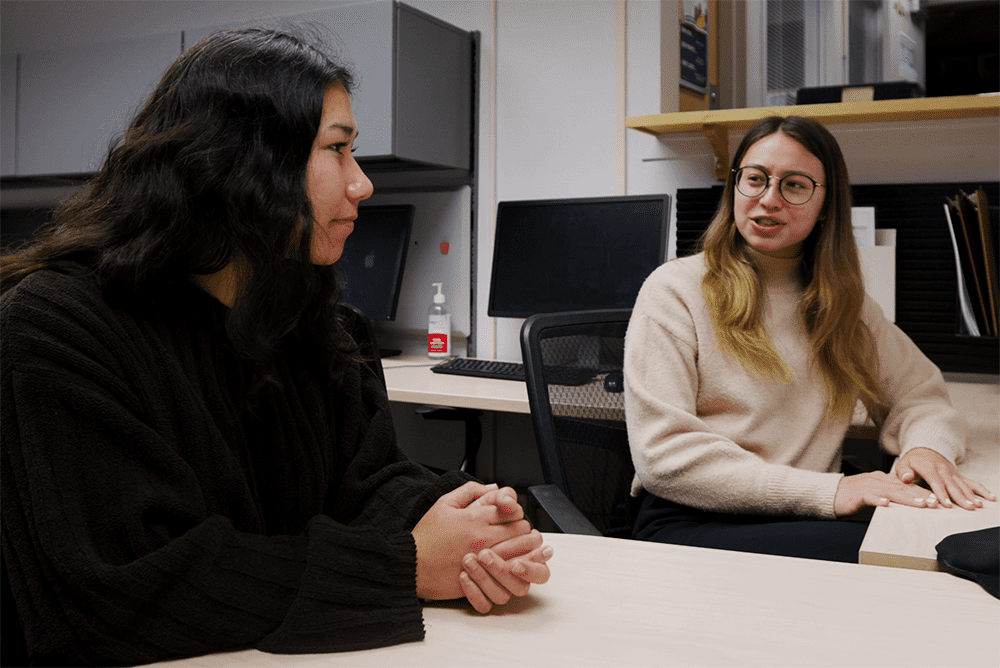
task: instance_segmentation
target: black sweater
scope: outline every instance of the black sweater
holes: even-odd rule
[[[283,654],[363,649],[423,638],[421,607],[415,591],[415,546],[410,530],[436,499],[465,480],[455,473],[440,478],[408,460],[396,446],[384,388],[365,366],[352,363],[340,385],[330,382],[311,359],[290,347],[277,361],[281,390],[269,386],[248,401],[249,367],[229,347],[223,328],[225,307],[197,287],[186,285],[159,292],[140,307],[125,308],[107,300],[91,279],[46,271],[33,274],[4,296],[0,312],[2,417],[2,550],[30,653],[35,661],[58,663],[132,664],[247,647]]]

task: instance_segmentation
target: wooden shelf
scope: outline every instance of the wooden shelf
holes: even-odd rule
[[[669,113],[626,117],[626,127],[657,136],[686,132],[702,132],[709,141],[717,159],[716,177],[724,181],[729,165],[729,146],[728,139],[730,130],[746,130],[756,121],[767,116],[776,115],[784,116],[795,115],[811,118],[825,125],[851,123],[872,123],[1000,116],[1000,96],[993,95],[985,96],[972,95],[968,96],[906,99],[878,101],[800,105],[795,106]]]

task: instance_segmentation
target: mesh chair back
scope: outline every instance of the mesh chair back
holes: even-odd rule
[[[604,535],[623,537],[631,533],[631,500],[629,492],[634,473],[625,425],[623,394],[620,390],[625,334],[631,309],[617,309],[535,315],[523,325],[521,342],[531,414],[545,481],[560,488],[570,500]]]

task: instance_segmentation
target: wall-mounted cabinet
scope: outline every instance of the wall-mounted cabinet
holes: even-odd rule
[[[95,171],[106,153],[111,140],[123,131],[131,115],[149,94],[165,68],[177,58],[181,50],[181,32],[152,36],[56,50],[21,53],[17,80],[17,138],[15,176],[83,174]]]
[[[317,10],[284,18],[285,22],[317,27],[330,38],[331,51],[352,65],[359,78],[351,100],[360,131],[355,156],[378,187],[467,184],[471,168],[473,81],[473,35],[399,2],[362,2]],[[216,29],[185,30],[185,45],[192,45]],[[398,178],[400,172],[405,172],[405,179]]]
[[[284,17],[281,24],[309,24],[328,34],[331,50],[353,65],[359,78],[353,101],[361,132],[356,155],[377,185],[405,187],[468,184],[472,165],[474,35],[398,2],[360,2]],[[150,36],[60,49],[3,55],[3,161],[0,176],[13,177],[85,176],[98,168],[112,139],[122,132],[137,106],[147,97],[166,68],[180,55],[183,45],[192,45],[217,28],[201,28],[165,35]]]

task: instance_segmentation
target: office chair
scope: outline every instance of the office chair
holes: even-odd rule
[[[625,332],[632,309],[569,312],[535,315],[526,320],[521,331],[521,346],[533,425],[546,485],[528,487],[531,495],[561,532],[623,537],[630,537],[635,508],[630,492],[634,472],[625,425],[622,370]]]

